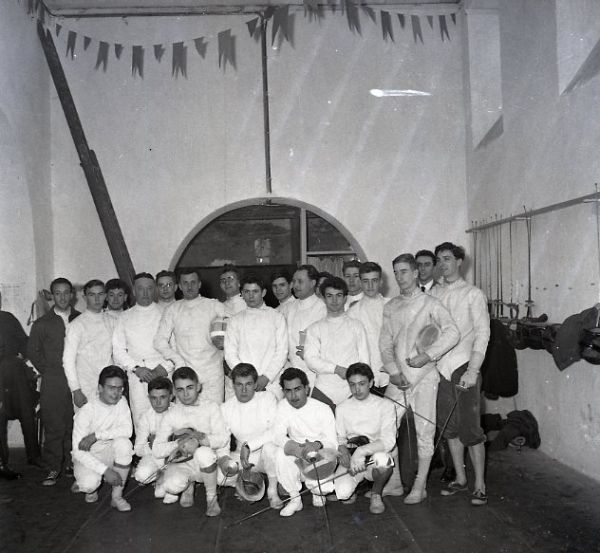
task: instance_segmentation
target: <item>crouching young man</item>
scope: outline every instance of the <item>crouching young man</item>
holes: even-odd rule
[[[98,500],[97,490],[100,486],[103,478],[112,488],[111,506],[122,512],[131,510],[131,505],[121,496],[127,479],[133,454],[133,448],[130,438],[132,434],[132,422],[130,409],[123,395],[126,376],[121,368],[112,365],[104,368],[99,375],[98,396],[92,398],[76,412],[74,420],[72,457],[74,461],[74,474],[79,490],[85,493],[85,501],[92,504]]]
[[[277,490],[277,476],[275,462],[277,447],[273,442],[273,426],[277,409],[277,398],[269,391],[256,393],[258,384],[259,375],[254,366],[248,363],[240,363],[233,368],[231,375],[235,395],[220,406],[229,432],[234,436],[237,444],[234,450],[220,458],[219,465],[223,474],[228,473],[227,466],[232,461],[236,463],[246,461],[254,466],[254,470],[264,473],[268,476],[268,488],[267,492],[270,506],[274,509],[281,509],[283,505]]]
[[[280,382],[285,398],[279,402],[274,425],[274,441],[279,447],[276,457],[276,468],[278,480],[291,498],[288,503],[280,512],[281,516],[288,517],[303,508],[300,492],[303,480],[311,491],[314,507],[324,507],[326,502],[325,494],[332,493],[334,489],[332,480],[325,483],[305,477],[302,468],[314,459],[319,459],[321,450],[325,448],[335,449],[337,445],[334,416],[330,408],[324,403],[309,397],[310,389],[306,373],[300,369],[288,368],[281,375]]]
[[[148,384],[148,398],[152,406],[142,413],[138,420],[134,450],[140,460],[135,471],[135,479],[142,485],[155,482],[155,498],[165,498],[165,492],[162,485],[163,477],[158,471],[164,466],[165,460],[154,457],[152,450],[158,428],[164,416],[170,407],[173,394],[173,386],[169,378],[162,376],[151,380]]]
[[[396,447],[396,415],[394,405],[388,400],[371,394],[370,389],[374,382],[374,374],[370,367],[363,363],[354,363],[349,366],[346,376],[352,397],[341,403],[336,412],[336,427],[339,446],[338,450],[341,457],[335,481],[335,490],[337,498],[347,504],[355,502],[356,497],[355,490],[359,483],[366,478],[373,482],[370,500],[370,513],[381,514],[385,509],[382,499],[383,488],[392,474],[392,455]],[[372,465],[366,466],[369,458],[373,461]]]
[[[203,482],[206,490],[207,516],[219,516],[220,508],[216,499],[217,487],[217,459],[216,450],[226,447],[229,442],[229,435],[219,407],[214,401],[199,398],[202,387],[194,370],[189,367],[180,367],[172,375],[177,403],[172,406],[163,417],[158,429],[153,447],[153,454],[158,459],[167,459],[169,466],[164,470],[163,485],[165,492],[163,503],[177,503],[178,495],[181,507],[191,507],[194,503],[195,482]],[[184,462],[169,462],[175,457],[183,457]]]

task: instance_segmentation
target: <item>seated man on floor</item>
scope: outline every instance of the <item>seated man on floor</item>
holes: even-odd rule
[[[370,367],[363,363],[353,363],[348,369],[346,375],[352,397],[340,404],[336,412],[336,427],[341,458],[335,482],[336,497],[346,504],[354,503],[356,496],[355,491],[358,484],[366,478],[374,483],[370,498],[370,513],[381,514],[385,509],[382,499],[383,489],[392,474],[393,454],[396,447],[396,415],[394,405],[388,400],[371,394],[370,390],[374,383],[374,374]],[[375,462],[367,467],[368,457]]]
[[[337,439],[333,411],[324,403],[309,397],[310,389],[306,373],[300,369],[288,368],[281,375],[280,382],[285,398],[279,402],[275,418],[274,433],[275,444],[282,448],[277,451],[276,460],[277,477],[282,486],[291,497],[288,503],[279,513],[286,518],[303,509],[303,505],[300,493],[303,480],[311,492],[314,507],[324,507],[326,502],[325,494],[333,492],[334,488],[332,480],[325,483],[305,477],[303,470],[311,465],[311,460],[320,457],[323,448],[336,449]]]
[[[171,405],[171,401],[173,394],[173,386],[169,378],[162,376],[151,380],[148,384],[148,397],[151,407],[142,413],[138,420],[134,451],[140,460],[135,471],[135,478],[142,485],[156,482],[154,494],[156,498],[165,498],[165,492],[162,486],[162,475],[157,473],[164,464],[164,459],[159,460],[154,457],[152,449],[159,425]]]
[[[172,377],[177,401],[164,415],[158,429],[153,448],[153,454],[158,459],[166,459],[170,464],[165,470],[163,478],[163,486],[166,493],[163,503],[176,503],[180,494],[180,506],[191,507],[194,503],[195,482],[204,482],[207,504],[207,516],[219,516],[220,508],[216,498],[217,490],[217,456],[215,451],[224,448],[229,444],[230,436],[228,432],[218,404],[210,400],[199,398],[202,387],[194,370],[189,367],[181,367],[175,370]],[[184,462],[170,462],[175,457],[183,457]]]
[[[111,506],[122,512],[131,510],[131,506],[122,496],[123,488],[127,480],[133,454],[133,448],[130,439],[133,430],[130,410],[123,393],[126,375],[120,367],[109,365],[102,370],[99,377],[98,395],[91,397],[75,414],[74,420],[72,457],[74,462],[74,474],[79,491],[84,492],[86,503],[95,503],[98,499],[97,491],[103,479],[112,487],[112,495]]]
[[[229,431],[234,437],[236,442],[236,449],[219,458],[219,466],[223,474],[228,473],[227,468],[232,462],[237,463],[246,461],[254,466],[254,470],[264,473],[268,476],[268,495],[270,506],[275,509],[281,509],[283,505],[277,491],[277,475],[275,467],[275,459],[277,448],[273,442],[273,425],[277,408],[277,398],[270,392],[257,393],[258,372],[250,363],[240,363],[233,368],[231,375],[235,394],[220,407]]]

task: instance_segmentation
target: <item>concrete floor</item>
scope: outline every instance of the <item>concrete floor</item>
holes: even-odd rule
[[[103,486],[98,505],[85,505],[82,495],[70,493],[71,479],[61,478],[55,487],[41,487],[44,474],[25,467],[23,451],[11,452],[13,469],[24,471],[24,479],[10,482],[0,479],[0,492],[14,497],[12,503],[0,506],[0,552],[5,553],[38,552],[162,552],[238,552],[340,552],[469,553],[505,552],[509,553],[600,552],[600,484],[569,469],[539,452],[525,448],[521,454],[511,448],[490,455],[488,466],[489,505],[472,508],[466,495],[447,498],[440,496],[439,470],[432,473],[428,486],[429,497],[419,505],[405,506],[400,498],[385,498],[386,512],[378,517],[368,513],[368,499],[360,496],[355,505],[329,504],[327,508],[333,543],[327,530],[324,509],[313,508],[308,497],[304,501],[304,510],[285,520],[273,511],[267,511],[235,526],[241,518],[268,507],[266,499],[255,505],[243,504],[234,497],[232,488],[223,490],[220,501],[223,511],[222,517],[208,519],[203,515],[206,505],[202,487],[197,488],[195,507],[183,510],[178,504],[166,506],[154,499],[151,487],[139,488],[130,480],[126,492],[133,509],[130,513],[119,513],[109,507],[108,487]]]

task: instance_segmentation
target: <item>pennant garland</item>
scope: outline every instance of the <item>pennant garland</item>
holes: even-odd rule
[[[350,31],[361,34],[361,28],[359,7],[375,24],[377,20],[375,8],[362,4],[362,0],[327,0],[327,4],[334,14],[341,7],[341,14],[346,16]],[[290,26],[292,19],[289,12],[289,4],[279,6],[269,5],[262,15],[264,21],[272,20],[272,44],[279,33],[281,40],[290,41]],[[218,33],[218,64],[225,69],[228,62],[235,70],[235,37],[230,29]],[[187,47],[183,41],[172,43],[172,75],[176,78],[180,75],[187,78]],[[27,13],[35,16],[45,28],[47,15],[55,21],[55,33],[58,38],[63,27],[48,10],[42,0],[27,0]],[[145,48],[135,44],[132,48],[132,76],[143,78]],[[395,43],[391,12],[379,9],[383,41],[387,42],[388,36]],[[98,50],[95,69],[107,70],[110,47],[108,42],[98,40]],[[423,32],[421,25],[421,16],[410,15],[414,43],[424,43]],[[319,5],[319,0],[303,0],[305,16],[319,18],[322,14]],[[437,19],[441,41],[450,40],[450,36],[446,14],[439,14]],[[68,35],[65,56],[74,59],[78,32],[68,30]],[[262,17],[255,17],[246,23],[251,38],[258,38]],[[202,59],[205,59],[208,44],[203,37],[193,38],[195,49]],[[166,49],[161,43],[153,46],[155,59],[160,63]],[[124,48],[122,44],[114,43],[115,58],[120,61]],[[399,25],[403,31],[406,26],[407,14],[397,13]],[[83,35],[83,50],[87,51],[93,38]],[[435,15],[425,15],[431,29],[434,29]],[[457,24],[457,12],[448,14],[456,27]]]

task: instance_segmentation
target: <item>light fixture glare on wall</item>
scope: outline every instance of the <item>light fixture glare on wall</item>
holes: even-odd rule
[[[431,93],[427,92],[407,89],[403,90],[376,89],[371,89],[370,94],[378,98],[383,97],[400,97],[423,96],[431,96]]]

